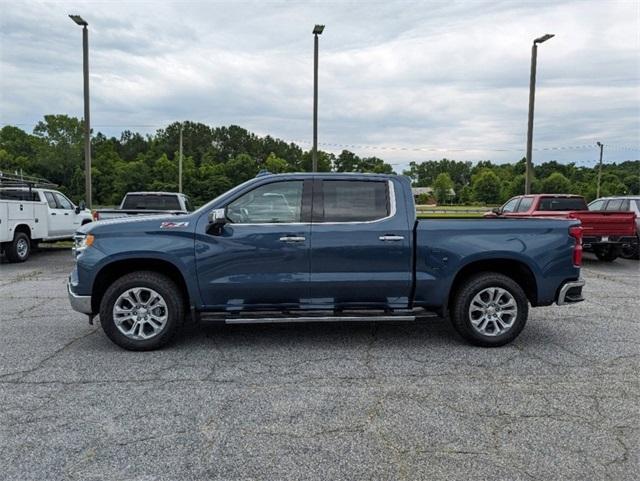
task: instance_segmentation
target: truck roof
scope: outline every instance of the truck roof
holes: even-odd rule
[[[170,195],[185,196],[185,194],[181,193],[173,192],[151,191],[139,191],[135,192],[127,192],[124,196],[131,195]]]

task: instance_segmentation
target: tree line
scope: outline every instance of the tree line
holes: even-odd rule
[[[197,122],[176,122],[147,136],[126,129],[119,137],[108,137],[99,132],[92,136],[92,178],[94,205],[117,205],[127,191],[178,191],[178,156],[180,128],[183,128],[183,189],[196,205],[202,204],[234,186],[253,177],[263,168],[274,173],[311,171],[311,152],[296,145],[268,136],[260,137],[238,126],[211,127]],[[43,177],[59,185],[61,190],[77,202],[84,196],[83,145],[83,120],[65,115],[46,115],[29,134],[16,126],[7,125],[0,129],[0,171]],[[476,163],[443,159],[411,163],[403,173],[411,178],[413,185],[433,188],[435,200],[441,203],[474,203],[497,204],[524,191],[524,160],[509,164],[496,164],[486,160]],[[593,168],[547,162],[536,166],[532,190],[536,192],[583,194],[590,200],[595,198],[597,171]],[[393,167],[379,157],[362,157],[344,149],[339,155],[318,151],[318,171],[393,173]],[[614,164],[606,164],[603,168],[601,195],[640,194],[640,160]]]

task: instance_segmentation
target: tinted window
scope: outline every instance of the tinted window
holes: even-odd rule
[[[517,212],[527,212],[530,208],[533,202],[533,198],[529,197],[523,197],[521,201],[519,205],[518,204]]]
[[[46,200],[48,204],[51,209],[55,209],[59,208],[55,199],[52,193],[50,192],[44,192]]]
[[[189,198],[185,196],[183,199],[184,199],[185,207],[186,211],[189,212],[193,211],[193,210],[190,199]]]
[[[605,209],[607,211],[628,211],[629,209],[629,204],[627,200],[621,199],[615,199],[609,201]]]
[[[0,191],[0,199],[9,200],[37,201],[39,201],[39,197],[37,192],[31,191],[31,196],[28,190],[22,190],[18,189],[14,190],[4,189]]]
[[[640,200],[635,200],[636,207],[639,212],[640,210]]]
[[[180,204],[177,195],[133,194],[131,195],[126,195],[122,208],[126,210],[181,210]]]
[[[588,210],[587,204],[583,198],[546,197],[541,199],[538,208],[539,211],[575,211]]]
[[[375,220],[387,217],[390,213],[388,190],[388,182],[384,181],[323,181],[323,222],[358,222]]]
[[[290,223],[301,222],[303,181],[290,181],[286,182],[276,182],[260,186],[235,200],[227,206],[227,218],[234,223]]]
[[[598,211],[603,210],[604,205],[605,201],[603,200],[599,200],[592,202],[589,206],[589,210],[592,211]]]
[[[519,202],[520,198],[515,198],[510,200],[505,204],[504,204],[502,208],[502,212],[507,213],[511,213],[515,211],[517,203]]]
[[[54,193],[55,197],[61,209],[73,209],[73,205],[66,197],[61,194],[57,193]]]

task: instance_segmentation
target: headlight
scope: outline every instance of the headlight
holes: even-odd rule
[[[77,234],[73,236],[74,245],[73,250],[75,255],[78,255],[93,244],[95,237],[91,234]]]

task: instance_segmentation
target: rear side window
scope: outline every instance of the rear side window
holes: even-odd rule
[[[523,197],[519,205],[518,204],[517,212],[527,212],[530,208],[533,202],[533,198],[529,197]]]
[[[613,199],[615,200],[610,200],[607,205],[605,210],[608,211],[628,211],[629,209],[629,204],[627,200],[621,199]]]
[[[326,180],[322,182],[323,192],[321,222],[360,222],[377,220],[390,216],[389,186],[387,181],[354,181]]]
[[[572,211],[589,210],[584,199],[580,198],[545,197],[541,199],[538,208],[539,211]]]
[[[122,209],[129,210],[181,210],[180,204],[177,195],[148,195],[134,194],[132,195],[127,195],[123,204]]]
[[[39,197],[37,192],[32,191],[26,190],[17,189],[13,190],[9,189],[0,190],[0,199],[7,200],[37,201],[39,201]]]
[[[50,209],[55,209],[59,208],[53,194],[50,192],[44,192],[46,200],[48,204]]]

